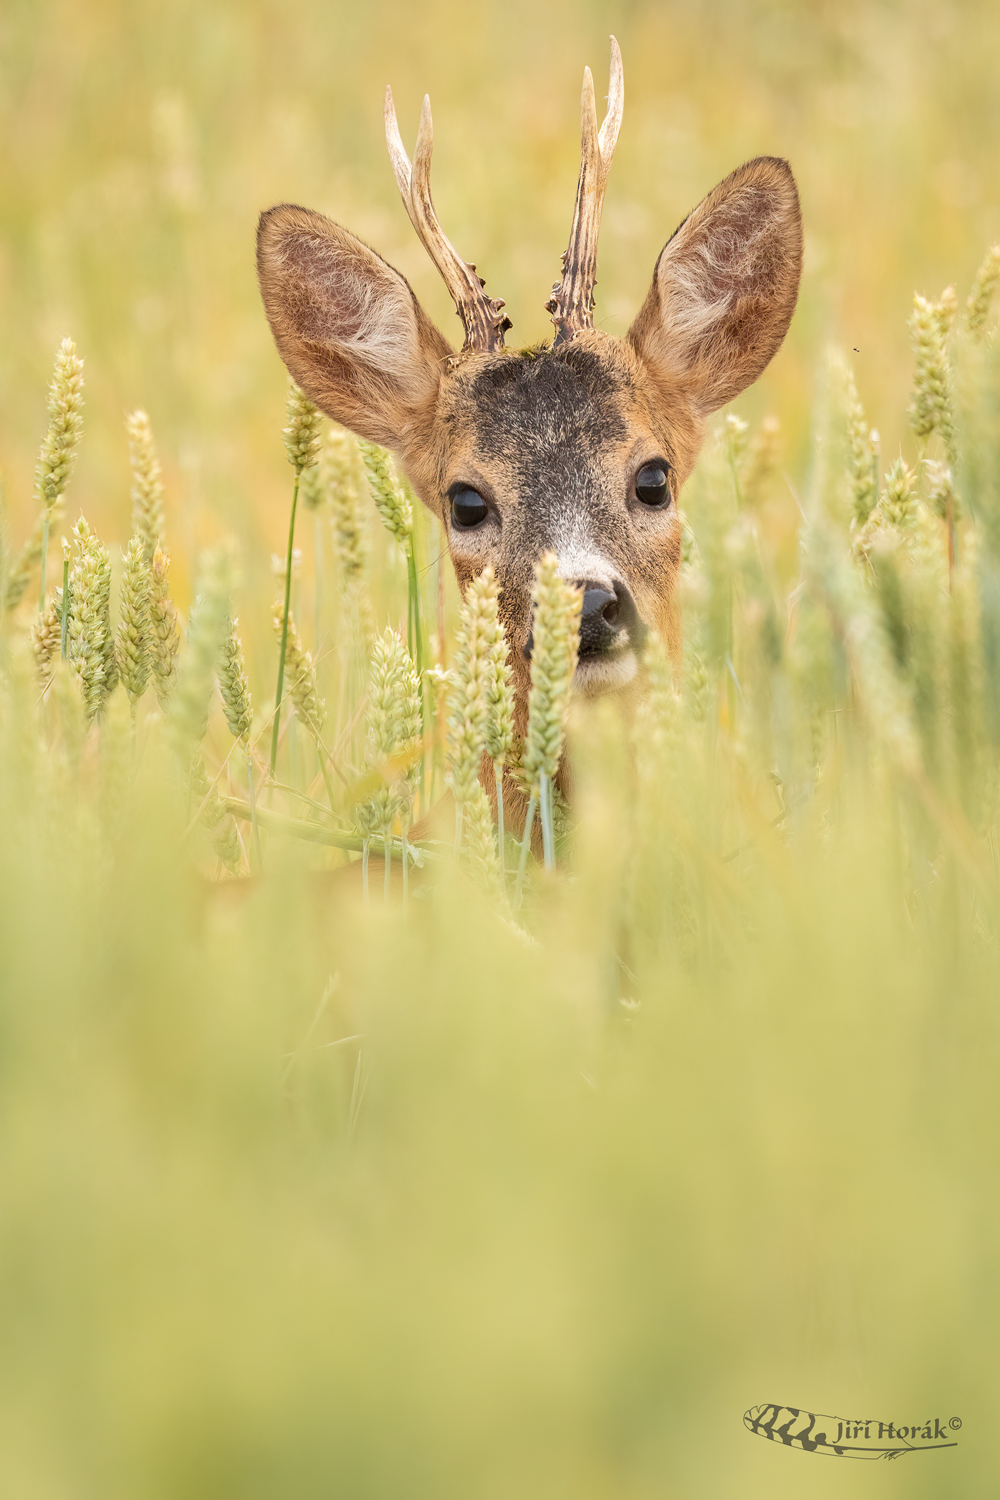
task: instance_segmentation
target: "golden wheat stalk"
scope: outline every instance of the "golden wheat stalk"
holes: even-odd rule
[[[180,642],[177,610],[169,594],[168,572],[169,568],[169,555],[158,545],[154,552],[150,568],[150,663],[155,689],[161,710],[166,710],[175,687],[177,675],[177,660]]]
[[[580,591],[561,577],[556,553],[548,552],[536,564],[533,594],[531,678],[528,705],[528,726],[523,762],[530,790],[529,812],[526,822],[519,873],[519,888],[523,875],[536,804],[541,803],[544,859],[547,870],[554,868],[554,832],[552,786],[562,754],[572,685],[579,649],[579,623],[582,598]]]
[[[942,438],[949,463],[954,467],[956,460],[954,422],[950,367],[946,347],[946,339],[954,308],[946,296],[936,302],[917,294],[914,298],[914,308],[909,323],[915,359],[914,386],[910,404],[910,422],[917,439],[924,445],[935,430]]]
[[[120,596],[119,617],[116,640],[116,657],[118,674],[126,690],[133,716],[144,693],[151,673],[153,654],[153,635],[150,603],[151,597],[150,569],[146,561],[146,540],[138,531],[131,539],[123,561]]]
[[[141,538],[143,559],[147,565],[151,564],[154,554],[164,535],[164,517],[162,473],[156,451],[150,420],[145,410],[137,409],[126,417],[131,475],[132,530]]]
[[[115,682],[117,674],[113,667],[114,647],[110,623],[110,605],[111,567],[107,550],[90,529],[82,515],[74,528],[75,554],[70,573],[70,605],[67,646],[67,654],[79,677],[87,719],[92,722],[98,717]]]

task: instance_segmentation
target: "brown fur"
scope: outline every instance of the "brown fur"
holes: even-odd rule
[[[490,562],[496,571],[515,675],[519,729],[524,732],[530,671],[523,651],[530,631],[530,589],[536,558],[549,547],[558,552],[567,576],[627,587],[645,624],[657,627],[675,653],[681,641],[675,589],[682,545],[676,498],[701,449],[706,417],[757,378],[783,340],[797,300],[803,234],[794,180],[786,161],[761,157],[737,169],[685,219],[660,253],[646,301],[624,340],[588,328],[557,347],[456,355],[425,315],[404,278],[347,230],[306,209],[284,204],[262,215],[257,243],[261,293],[279,351],[294,378],[321,409],[356,432],[397,452],[423,502],[441,520],[461,587]],[[634,494],[636,472],[655,457],[669,462],[673,503],[663,510],[646,508]],[[449,489],[458,482],[476,488],[491,507],[481,527],[462,531],[450,521]]]

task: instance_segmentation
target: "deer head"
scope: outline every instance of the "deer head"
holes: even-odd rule
[[[441,521],[461,587],[490,562],[498,578],[521,715],[529,686],[531,586],[536,559],[549,548],[557,553],[562,574],[584,590],[577,686],[587,694],[622,688],[635,677],[644,633],[654,625],[674,647],[679,639],[675,587],[682,547],[676,499],[702,444],[706,418],[756,379],[780,346],[795,308],[803,238],[796,186],[787,162],[767,156],[745,163],[718,185],[678,227],[659,256],[646,300],[624,339],[593,329],[598,228],[624,100],[620,52],[613,37],[608,112],[598,132],[592,73],[583,74],[581,168],[564,270],[547,304],[556,332],[550,345],[513,352],[504,348],[504,302],[487,296],[474,266],[463,261],[440,228],[429,189],[433,121],[426,97],[412,165],[400,140],[390,90],[385,105],[387,141],[400,192],[415,230],[448,284],[466,335],[458,354],[429,320],[404,277],[348,231],[310,209],[282,204],[262,214],[257,238],[261,294],[279,351],[292,376],[322,410],[357,433],[398,453],[418,495]]]

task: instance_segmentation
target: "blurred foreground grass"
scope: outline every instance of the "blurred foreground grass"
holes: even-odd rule
[[[742,1411],[769,1400],[894,1421],[962,1418],[961,1446],[878,1469],[880,1494],[977,1494],[995,1469],[998,823],[998,346],[969,338],[960,312],[950,344],[961,457],[941,518],[943,441],[932,432],[919,466],[878,475],[845,366],[833,364],[802,528],[799,574],[787,597],[768,562],[761,518],[775,471],[771,430],[720,424],[689,494],[685,664],[676,681],[651,647],[649,697],[630,725],[611,701],[579,706],[570,729],[576,793],[557,875],[536,871],[517,917],[438,847],[432,877],[405,910],[347,879],[346,854],[263,830],[262,855],[211,833],[241,878],[226,881],[199,824],[203,784],[177,775],[201,726],[194,697],[214,584],[198,600],[164,718],[142,697],[134,723],[119,685],[88,730],[75,670],[55,654],[40,682],[25,630],[31,610],[7,611],[0,688],[0,952],[3,956],[1,1473],[5,1492],[27,1496],[588,1496],[869,1494],[869,1465],[781,1450],[746,1433]],[[306,831],[348,826],[353,798],[333,787],[327,812],[303,724],[283,723],[276,798]],[[351,764],[352,586],[328,553],[328,646],[320,650],[338,744]],[[216,706],[202,751],[217,785],[239,788],[246,772]],[[376,554],[366,586],[403,600],[405,573]],[[250,742],[270,743],[268,710],[252,719]]]
[[[344,882],[342,855],[271,834],[260,875],[225,881],[176,775],[167,718],[141,701],[135,753],[122,689],[88,732],[68,673],[41,694],[27,638],[37,580],[0,640],[0,1180],[0,1474],[3,1492],[26,1497],[545,1497],[981,1495],[996,1476],[998,750],[1000,746],[1000,363],[994,334],[975,342],[962,328],[964,290],[998,222],[990,196],[990,8],[584,8],[459,25],[455,9],[349,13],[9,6],[3,18],[5,105],[17,148],[5,158],[1,422],[12,545],[27,535],[49,347],[70,326],[87,361],[87,427],[69,497],[107,541],[126,542],[128,469],[120,409],[149,407],[166,464],[167,533],[181,577],[221,531],[242,541],[235,597],[257,708],[251,737],[266,747],[274,666],[267,553],[282,544],[290,476],[278,442],[280,376],[254,296],[249,249],[255,209],[272,198],[302,198],[369,235],[449,324],[394,203],[377,120],[386,75],[413,109],[430,84],[442,134],[439,203],[450,233],[481,260],[528,338],[569,219],[581,61],[601,66],[610,25],[622,41],[630,99],[604,230],[601,302],[624,328],[671,222],[739,158],[764,149],[791,155],[802,184],[814,255],[793,340],[739,422],[721,425],[687,494],[686,661],[678,699],[660,679],[635,726],[598,703],[571,726],[577,790],[561,873],[535,877],[518,925],[449,859],[406,915]],[[347,759],[363,736],[350,726],[363,680],[342,536],[331,532],[329,501],[301,515],[293,604]],[[778,1449],[745,1431],[743,1410],[772,1400],[850,1416],[963,1418],[959,1448],[872,1466]],[[909,295],[956,279],[961,293],[950,347],[958,448],[952,476],[958,554],[950,570],[940,433],[918,445],[907,422]],[[398,547],[358,513],[373,617],[404,619],[407,575]],[[305,818],[301,792],[323,799],[308,738],[294,718],[283,729],[278,806]],[[859,412],[841,363],[824,372],[812,422],[811,371],[827,330],[852,347],[862,324]],[[204,745],[210,774],[239,792],[246,773],[216,705]],[[436,539],[417,522],[424,621],[436,621]],[[863,490],[870,421],[883,430],[877,495]],[[784,460],[758,415],[776,409],[786,438]],[[506,79],[480,65],[505,41]],[[539,61],[556,34],[558,87]]]

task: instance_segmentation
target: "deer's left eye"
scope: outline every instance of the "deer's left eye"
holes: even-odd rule
[[[488,506],[482,496],[475,490],[470,487],[461,487],[451,497],[451,513],[453,522],[460,528],[469,528],[480,524],[488,514]]]
[[[645,465],[638,472],[635,483],[636,495],[643,504],[652,507],[662,506],[670,500],[670,493],[668,473],[668,467],[665,462],[656,461]]]

